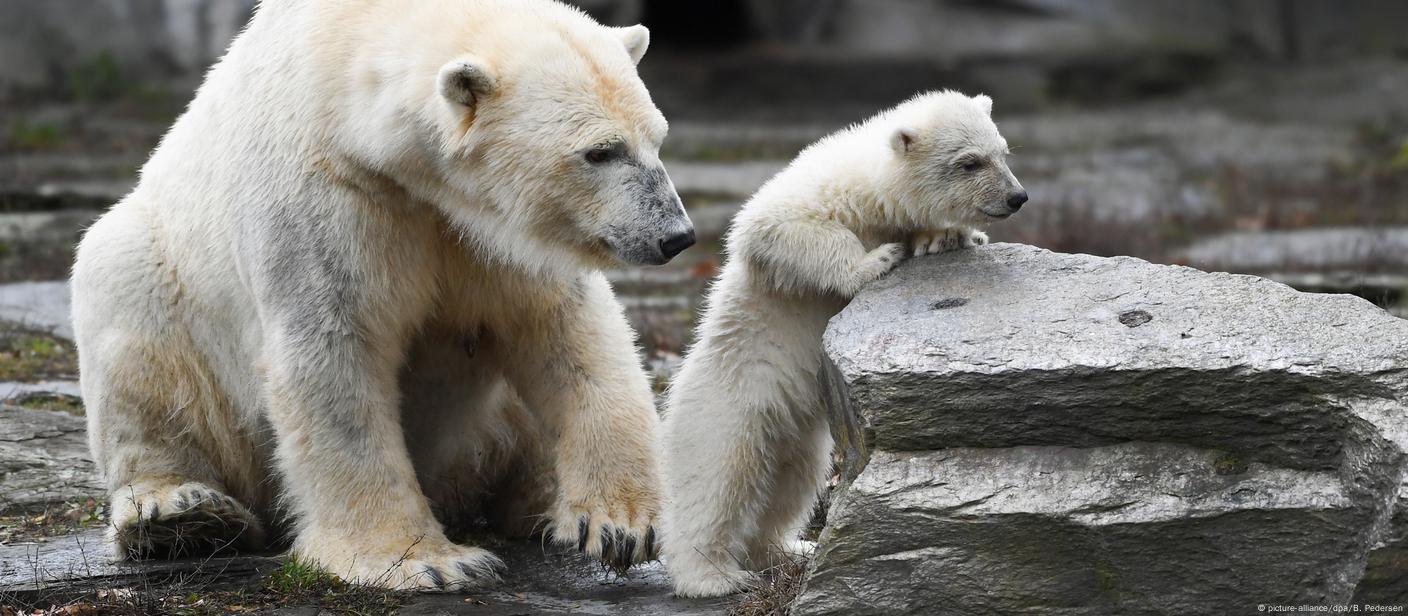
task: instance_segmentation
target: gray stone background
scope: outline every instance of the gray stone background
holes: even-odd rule
[[[990,230],[994,240],[1025,243],[1065,252],[1136,256],[1155,262],[1265,276],[1307,291],[1353,293],[1401,317],[1408,280],[1408,27],[1408,3],[1392,0],[990,0],[580,0],[579,4],[609,24],[646,23],[654,42],[639,71],[673,126],[662,155],[701,234],[701,243],[668,267],[609,273],[641,334],[646,360],[663,388],[685,345],[703,287],[721,258],[719,238],[740,203],[806,143],[920,90],[947,87],[993,95],[1000,126],[1015,150],[1010,163],[1033,197],[1019,217]],[[74,373],[63,346],[68,336],[66,274],[82,228],[129,189],[146,155],[255,6],[253,0],[0,0],[0,402],[0,589],[0,606],[48,567],[71,578],[86,551],[73,542],[100,532],[102,507],[84,450]],[[610,581],[567,558],[520,546],[507,548],[511,559],[551,559],[560,572],[512,581],[478,613],[687,613],[723,613],[725,604],[669,604],[658,568]],[[145,572],[102,570],[100,579],[147,580]],[[407,609],[464,607],[459,599]],[[245,563],[255,577],[271,565]]]

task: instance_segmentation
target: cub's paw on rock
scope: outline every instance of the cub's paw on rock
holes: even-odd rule
[[[988,236],[984,232],[972,229],[960,227],[952,227],[935,231],[916,233],[912,239],[913,256],[920,256],[938,254],[955,250],[983,245],[989,242]]]
[[[908,255],[908,250],[906,245],[902,243],[892,243],[882,245],[868,252],[862,262],[861,269],[860,283],[865,283],[880,278],[898,266]]]
[[[496,555],[484,549],[456,544],[442,538],[418,537],[377,541],[370,546],[344,542],[300,539],[293,552],[299,559],[313,564],[349,583],[399,590],[444,591],[461,591],[481,588],[499,581],[498,573],[505,565]]]
[[[117,559],[142,559],[156,557],[176,557],[206,555],[233,550],[256,550],[265,547],[265,536],[259,521],[251,511],[233,498],[206,484],[177,478],[154,478],[136,481],[114,492],[108,534]]]

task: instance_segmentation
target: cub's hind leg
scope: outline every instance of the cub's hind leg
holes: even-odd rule
[[[750,567],[760,570],[771,568],[789,559],[810,557],[815,552],[815,543],[801,537],[810,521],[819,495],[831,470],[833,442],[829,424],[824,417],[798,418],[804,425],[796,439],[786,439],[775,442],[778,452],[775,459],[774,483],[760,521],[758,536],[750,547]]]

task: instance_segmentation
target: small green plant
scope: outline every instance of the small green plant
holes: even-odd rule
[[[1213,461],[1212,465],[1214,473],[1221,476],[1244,474],[1249,470],[1249,463],[1241,457],[1231,452],[1220,452]]]
[[[115,59],[108,52],[103,52],[76,65],[70,70],[67,81],[67,89],[72,98],[81,102],[94,102],[121,97],[125,92],[122,72]]]
[[[270,574],[267,586],[271,591],[281,595],[303,595],[311,593],[320,594],[346,587],[345,583],[335,576],[316,566],[293,557],[288,557],[279,568]]]
[[[1404,172],[1408,171],[1408,139],[1405,139],[1400,145],[1394,156],[1390,160],[1388,164],[1388,169],[1393,172]]]
[[[346,582],[313,564],[302,561],[294,557],[287,557],[279,568],[268,575],[264,592],[268,603],[279,605],[317,605],[335,613],[376,615],[392,613],[405,602],[407,594],[374,587]]]
[[[70,343],[46,334],[28,330],[12,324],[0,323],[0,381],[11,381],[32,382],[53,379],[74,379],[77,374],[77,353]]]
[[[60,130],[55,124],[46,122],[33,122],[24,118],[19,118],[10,127],[9,141],[12,147],[19,150],[41,150],[53,148],[61,143]]]

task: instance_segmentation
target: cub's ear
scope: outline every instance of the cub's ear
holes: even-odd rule
[[[438,87],[440,95],[450,102],[469,107],[474,107],[478,99],[494,91],[496,82],[492,69],[482,59],[467,54],[451,61],[441,68],[438,75]]]
[[[988,96],[983,94],[980,94],[974,97],[974,101],[990,116],[991,116],[993,105],[992,99]]]
[[[912,148],[918,137],[918,132],[908,126],[895,129],[890,138],[890,145],[897,154],[903,155],[909,152]]]
[[[650,40],[650,32],[644,25],[637,25],[613,29],[622,42],[628,54],[634,63],[638,64],[647,50]]]

